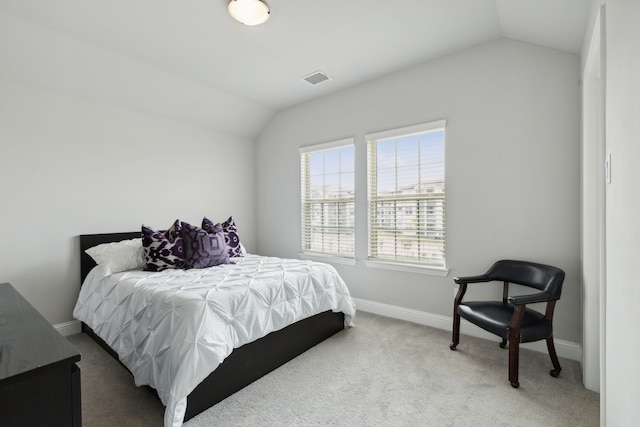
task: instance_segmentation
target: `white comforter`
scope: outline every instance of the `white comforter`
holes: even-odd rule
[[[345,323],[349,326],[356,311],[346,285],[332,266],[318,262],[247,255],[236,263],[202,269],[180,270],[167,270],[160,272],[131,271],[108,275],[102,267],[95,267],[87,277],[81,289],[73,316],[88,325],[117,352],[121,361],[132,371],[137,385],[149,385],[156,389],[165,407],[165,426],[181,426],[185,413],[187,395],[205,378],[236,348],[297,321],[327,310],[345,313]]]

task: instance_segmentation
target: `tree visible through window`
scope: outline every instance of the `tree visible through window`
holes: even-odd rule
[[[301,156],[302,220],[302,252],[351,257],[355,257],[354,219],[355,215],[354,160],[354,149],[353,138],[299,149]]]
[[[374,260],[424,264],[434,267],[445,267],[445,177],[444,173],[445,161],[445,120],[421,125],[367,135],[368,159],[368,186],[369,242],[369,259]]]

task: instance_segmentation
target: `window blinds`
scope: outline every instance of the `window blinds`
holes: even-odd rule
[[[369,259],[374,260],[421,264],[433,267],[445,267],[445,145],[445,120],[426,124],[367,135],[368,163],[368,193]]]
[[[352,138],[300,149],[301,163],[301,176],[302,248],[303,252],[350,257],[355,257],[355,227],[354,223],[355,211],[354,140]]]

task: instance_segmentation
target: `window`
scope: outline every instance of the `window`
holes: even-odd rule
[[[445,120],[425,124],[367,135],[368,161],[368,176],[369,260],[376,261],[416,264],[445,269],[445,155]]]
[[[316,253],[324,255],[332,255],[355,258],[355,233],[354,220],[355,214],[354,181],[354,139],[347,139],[300,149],[301,160],[302,240],[302,251],[306,253]]]

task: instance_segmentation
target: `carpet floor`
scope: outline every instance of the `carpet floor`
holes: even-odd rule
[[[546,354],[520,349],[520,389],[513,389],[507,379],[508,353],[494,342],[463,335],[456,352],[449,350],[450,332],[358,311],[354,327],[339,333],[185,423],[185,427],[224,426],[502,426],[575,426],[586,427],[599,425],[599,394],[587,390],[582,386],[580,368],[577,362],[561,358],[562,371],[559,378],[550,377],[551,362]],[[67,337],[81,351],[82,413],[84,426],[162,426],[164,407],[147,389],[135,387],[132,376],[116,361],[84,334]]]

